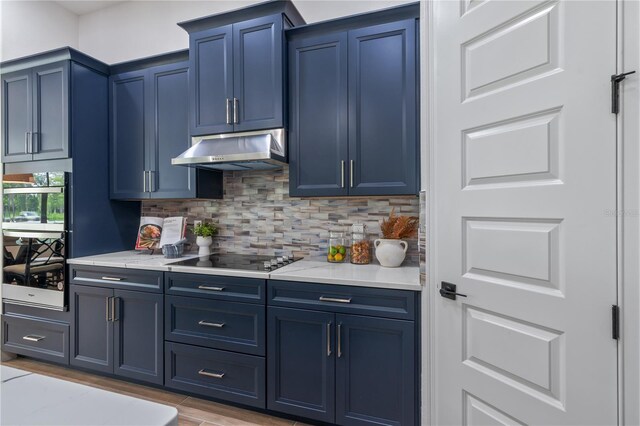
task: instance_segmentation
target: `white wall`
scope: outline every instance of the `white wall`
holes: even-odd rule
[[[231,10],[262,2],[262,0],[220,1],[175,1],[131,1],[117,4],[101,10],[80,16],[79,23],[79,32],[80,50],[109,64],[145,57],[186,48],[188,47],[188,34],[175,24],[178,22]],[[405,4],[414,0],[371,1],[357,0],[340,1],[330,0],[294,0],[295,5],[308,23]]]
[[[77,48],[79,44],[78,17],[54,2],[48,1],[10,1],[2,0],[0,4],[0,60],[3,61],[57,48],[67,46]]]

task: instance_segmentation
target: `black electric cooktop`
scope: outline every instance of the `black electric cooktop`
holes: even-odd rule
[[[204,268],[219,268],[254,271],[272,271],[301,259],[287,256],[277,256],[279,257],[237,254],[214,254],[205,259],[198,257],[177,262],[170,264],[173,266],[186,266]]]

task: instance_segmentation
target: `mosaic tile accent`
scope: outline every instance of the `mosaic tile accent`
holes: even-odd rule
[[[294,198],[288,196],[289,182],[288,166],[280,170],[267,171],[224,172],[224,200],[163,200],[143,201],[142,212],[143,216],[187,216],[190,225],[197,219],[211,219],[219,225],[219,232],[214,238],[213,248],[221,253],[235,253],[269,255],[291,254],[305,257],[326,256],[328,229],[340,228],[347,231],[353,223],[365,223],[372,239],[380,237],[380,222],[395,208],[396,214],[419,216],[419,197],[315,198]],[[409,247],[404,265],[419,265],[417,239],[408,240]],[[194,243],[195,237],[189,232],[188,239]]]
[[[419,194],[419,219],[420,223],[419,228],[418,248],[419,252],[419,261],[421,277],[421,284],[425,285],[423,279],[426,280],[426,260],[427,246],[426,242],[427,240],[426,199],[426,191],[421,191]]]

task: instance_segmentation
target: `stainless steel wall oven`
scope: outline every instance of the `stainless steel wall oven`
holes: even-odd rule
[[[3,302],[64,310],[67,304],[66,279],[67,238],[69,229],[67,219],[69,174],[65,172],[46,172],[44,173],[8,174],[3,175],[3,219],[2,223],[3,245],[3,273],[2,290]]]

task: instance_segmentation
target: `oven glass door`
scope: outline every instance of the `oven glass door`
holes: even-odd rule
[[[64,233],[57,232],[31,232],[3,230],[3,298],[6,302],[10,302],[61,309],[65,307],[65,292],[66,254]]]
[[[63,172],[50,172],[48,173],[39,173],[12,175],[3,175],[3,229],[51,231],[65,231],[65,214],[66,208],[65,195],[67,175]]]

